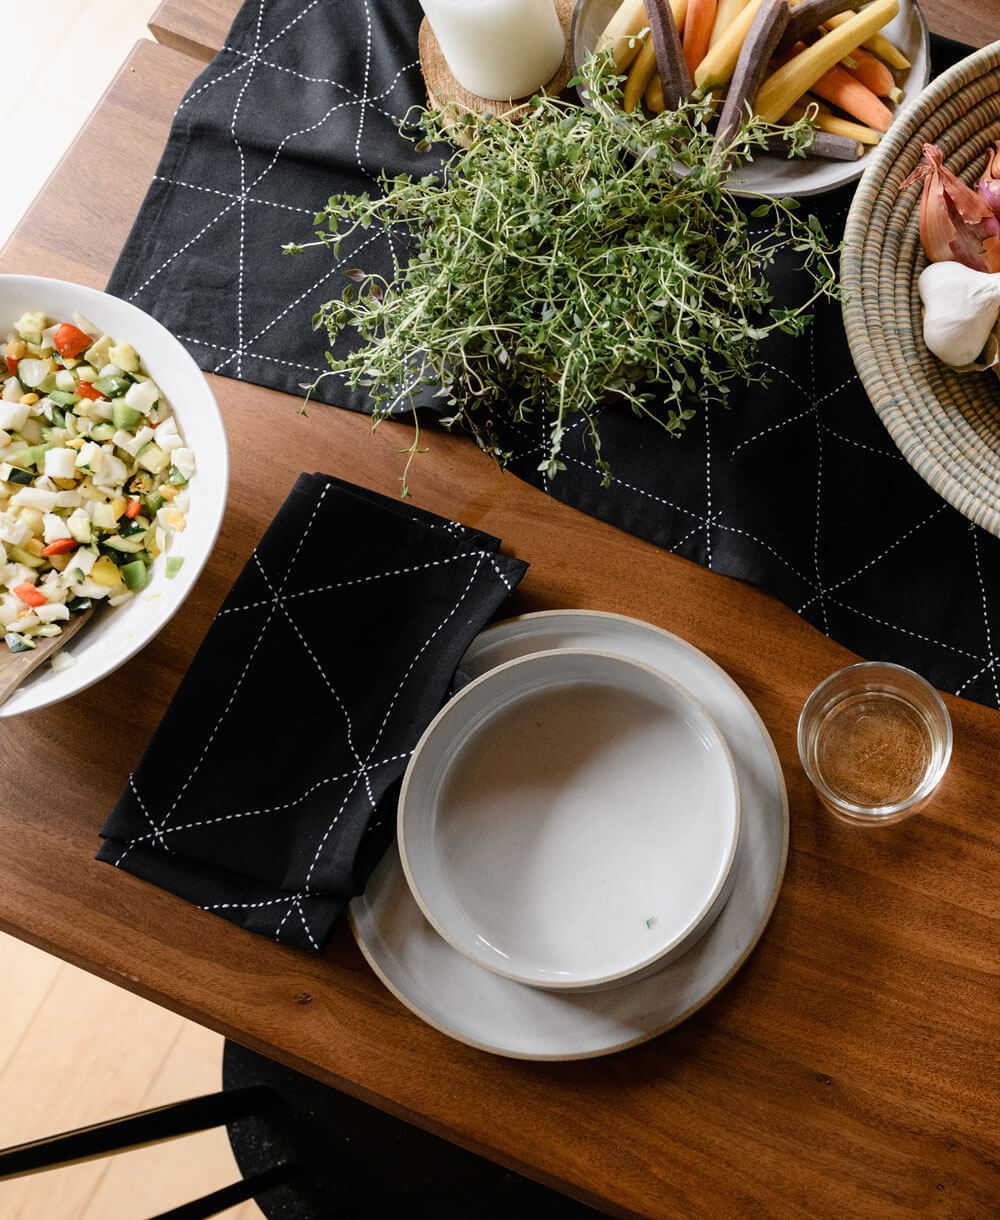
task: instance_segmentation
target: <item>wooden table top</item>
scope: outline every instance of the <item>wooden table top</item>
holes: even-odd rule
[[[1000,1197],[1000,1093],[996,1053],[1000,1028],[1000,821],[996,814],[1000,712],[948,696],[956,747],[949,772],[925,814],[878,832],[847,828],[822,811],[796,759],[795,728],[802,702],[819,679],[854,658],[775,600],[582,515],[505,474],[462,438],[436,435],[412,482],[416,504],[501,536],[505,548],[532,564],[509,609],[593,608],[633,615],[684,636],[725,668],[749,695],[773,736],[788,781],[792,842],[784,885],[763,940],[733,981],[703,1009],[672,1032],[621,1054],[578,1063],[529,1063],[498,1058],[451,1040],[415,1017],[378,982],[342,925],[324,955],[315,958],[256,937],[94,859],[100,827],[148,740],[227,590],[301,469],[320,469],[395,496],[403,429],[330,408],[299,416],[297,400],[251,385],[211,376],[233,448],[230,503],[216,551],[189,601],[148,648],[109,679],[62,705],[0,724],[0,928],[287,1063],[618,1216],[723,1218],[994,1217]],[[3,251],[0,270],[54,276],[103,287],[154,170],[175,108],[202,63],[162,44],[139,43],[104,100]],[[970,2],[961,24],[1000,34],[992,0]],[[107,156],[127,146],[131,170],[107,190]],[[276,452],[260,443],[278,421],[295,442]],[[926,4],[944,22],[958,4]]]
[[[223,44],[231,24],[240,6],[239,0],[214,0],[209,6],[199,0],[163,0],[148,23],[151,34],[161,43],[207,62]],[[995,0],[921,0],[920,6],[932,31],[973,46],[983,46],[999,37]]]

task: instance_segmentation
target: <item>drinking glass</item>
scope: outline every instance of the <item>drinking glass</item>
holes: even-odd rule
[[[865,662],[849,666],[827,677],[812,693],[803,708],[798,725],[798,751],[804,768],[825,807],[843,820],[857,824],[876,825],[896,822],[922,808],[947,769],[952,747],[952,726],[946,707],[935,689],[923,677],[901,666],[883,662]]]

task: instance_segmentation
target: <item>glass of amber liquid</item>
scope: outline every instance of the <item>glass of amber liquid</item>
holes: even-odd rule
[[[802,709],[798,727],[798,750],[804,769],[824,805],[838,817],[849,822],[871,825],[893,823],[917,811],[926,801],[948,767],[952,745],[952,726],[946,707],[935,689],[914,671],[890,663],[868,662],[852,665],[829,676],[813,692]]]

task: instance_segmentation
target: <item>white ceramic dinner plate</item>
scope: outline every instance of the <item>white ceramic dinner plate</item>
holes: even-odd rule
[[[64,281],[28,276],[0,275],[0,340],[25,310],[42,310],[56,320],[70,320],[76,311],[117,340],[130,343],[140,355],[143,365],[167,397],[188,445],[194,451],[197,469],[189,484],[190,500],[186,529],[172,538],[169,554],[184,558],[183,566],[173,579],[167,579],[163,559],[153,565],[148,587],[123,606],[103,608],[66,646],[75,664],[56,673],[48,664],[40,666],[0,709],[0,718],[36,710],[76,694],[111,673],[149,643],[175,613],[193,587],[215,543],[224,512],[228,488],[228,448],[221,416],[207,379],[181,344],[157,321],[130,303],[96,290]]]
[[[532,1060],[589,1058],[621,1050],[654,1037],[681,1022],[714,996],[733,976],[753,950],[771,915],[784,873],[788,843],[788,810],[784,779],[771,739],[751,703],[733,680],[702,653],[674,635],[633,619],[599,612],[554,611],[522,616],[487,628],[469,648],[461,667],[472,679],[518,656],[563,647],[613,652],[656,668],[688,690],[705,708],[724,737],[733,756],[741,797],[741,833],[731,896],[712,926],[686,954],[646,977],[597,992],[554,992],[526,986],[479,967],[440,937],[423,916],[407,884],[395,847],[389,850],[362,895],[349,905],[349,920],[361,950],[385,985],[410,1009],[434,1027],[459,1041],[504,1056]]]
[[[739,795],[731,753],[707,712],[686,690],[657,670],[632,659],[591,649],[559,648],[515,658],[477,677],[446,705],[426,730],[410,758],[399,801],[398,840],[404,871],[419,906],[440,935],[478,964],[516,981],[553,990],[601,988],[679,957],[708,927],[730,892],[739,833]]]
[[[859,160],[850,162],[811,157],[791,159],[762,154],[730,178],[729,188],[736,194],[774,197],[818,195],[860,179],[870,159],[867,150]],[[882,31],[910,60],[912,66],[905,72],[895,71],[903,95],[901,101],[892,107],[895,118],[924,90],[930,78],[929,35],[925,20],[915,0],[899,0],[899,14]],[[574,15],[572,52],[575,64],[581,62],[585,50],[593,47],[621,0],[580,0]]]

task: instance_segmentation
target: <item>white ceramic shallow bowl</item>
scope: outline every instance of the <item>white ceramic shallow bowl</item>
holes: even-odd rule
[[[685,952],[708,928],[729,895],[740,828],[739,791],[730,751],[705,709],[681,686],[650,666],[607,652],[568,649],[542,652],[504,664],[469,684],[443,709],[419,742],[405,776],[399,807],[399,848],[410,887],[429,921],[456,949],[491,971],[532,986],[556,991],[606,987],[659,967]]]
[[[729,185],[735,194],[775,197],[817,195],[860,179],[871,157],[867,150],[858,161],[851,162],[835,161],[814,157],[789,159],[760,153],[749,166],[732,175]],[[894,72],[904,96],[893,110],[897,116],[925,89],[930,77],[929,35],[925,20],[915,0],[899,0],[899,13],[883,32],[910,59],[911,67],[904,73]],[[579,0],[575,11],[571,39],[571,53],[575,70],[596,43],[621,0]]]
[[[224,512],[228,488],[228,448],[221,416],[206,378],[180,343],[157,321],[133,305],[99,291],[63,281],[29,276],[0,275],[0,338],[26,309],[41,309],[57,320],[69,320],[75,310],[118,340],[130,342],[140,354],[145,368],[164,392],[173,409],[185,439],[196,455],[197,471],[190,481],[190,506],[186,531],[174,536],[169,554],[183,556],[184,564],[173,579],[167,580],[163,560],[154,565],[147,589],[119,608],[106,608],[66,646],[76,664],[57,673],[44,664],[0,708],[0,717],[7,717],[42,708],[76,694],[107,676],[149,643],[174,614],[191,591],[215,543]]]

